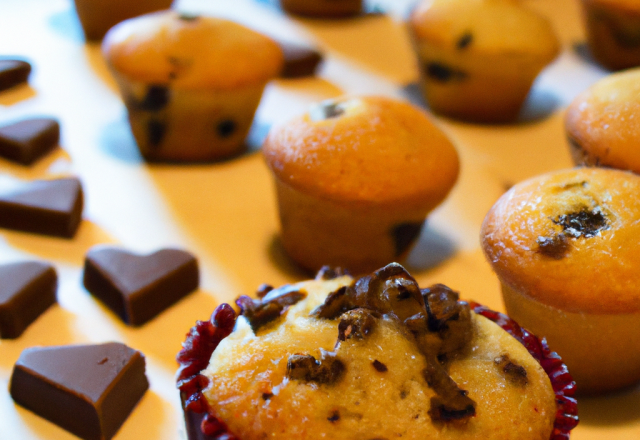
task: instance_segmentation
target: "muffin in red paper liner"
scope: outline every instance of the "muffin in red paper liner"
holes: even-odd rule
[[[240,309],[238,317],[229,305],[219,305],[209,321],[196,323],[178,356],[180,367],[178,378],[190,439],[239,439],[280,438],[321,439],[386,438],[501,439],[566,439],[577,422],[577,406],[573,396],[574,384],[561,360],[541,341],[501,314],[458,300],[458,294],[442,284],[420,289],[414,279],[397,262],[357,279],[338,271],[322,270],[315,279],[274,289],[262,286],[257,299],[241,296],[236,302]],[[200,428],[188,427],[198,417],[202,420]]]

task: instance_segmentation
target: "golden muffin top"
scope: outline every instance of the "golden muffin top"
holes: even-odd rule
[[[482,246],[487,258],[502,281],[515,290],[549,306],[576,313],[614,314],[640,312],[640,273],[638,269],[640,254],[640,177],[629,172],[600,168],[579,168],[548,173],[517,184],[504,194],[489,211],[482,225],[481,236]]]
[[[549,21],[535,12],[520,6],[517,2],[504,0],[424,0],[414,9],[408,22],[417,40],[425,40],[444,48],[469,52],[477,52],[485,54],[503,54],[508,57],[525,55],[537,58],[545,65],[556,57],[560,48],[558,40]]]
[[[302,115],[273,128],[264,142],[263,151],[268,165],[280,180],[292,187],[316,196],[338,201],[373,203],[417,203],[431,209],[443,200],[455,183],[459,169],[458,155],[453,145],[441,130],[435,126],[425,112],[407,103],[385,97],[345,97],[318,104]]]
[[[177,89],[231,89],[248,85],[260,84],[278,75],[283,65],[283,57],[280,47],[269,38],[234,22],[220,18],[183,14],[169,9],[126,20],[113,27],[106,35],[102,45],[104,56],[114,70],[129,79],[157,85],[170,84]]]
[[[568,137],[575,147],[581,150],[586,162],[591,165],[599,165],[631,170],[640,174],[640,151],[637,146],[640,141],[640,67],[607,76],[577,96],[568,108],[565,119],[565,126]]]
[[[441,284],[420,291],[412,278],[396,263],[356,282],[348,276],[303,282],[270,291],[263,297],[262,304],[279,298],[290,307],[266,322],[254,308],[256,302],[247,297],[238,303],[243,310],[232,333],[220,342],[203,374],[211,384],[203,392],[214,416],[227,424],[230,432],[244,440],[263,439],[370,439],[374,438],[420,440],[428,438],[453,439],[549,440],[556,412],[555,396],[548,376],[523,345],[494,323],[470,311],[467,304],[457,301],[457,295]],[[430,305],[430,330],[425,334],[420,330],[424,316],[414,309],[421,300]],[[348,301],[368,302],[368,309],[349,307]],[[459,399],[465,409],[458,412],[447,408],[456,405]],[[452,335],[466,334],[461,340]],[[387,311],[383,316],[374,310]],[[471,411],[465,406],[470,401]]]

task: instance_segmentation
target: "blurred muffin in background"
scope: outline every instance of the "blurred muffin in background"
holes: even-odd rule
[[[425,99],[434,112],[457,119],[486,123],[502,123],[512,121],[516,119],[534,81],[542,69],[550,63],[559,53],[560,45],[548,19],[509,0],[426,0],[419,4],[410,15],[409,26],[420,67],[421,83]]]
[[[103,41],[103,53],[121,90],[126,105],[133,134],[143,157],[150,161],[209,161],[233,156],[245,150],[245,140],[266,84],[280,73],[283,63],[281,47],[269,38],[239,24],[220,18],[183,14],[173,11],[162,11],[124,21],[110,30]]]

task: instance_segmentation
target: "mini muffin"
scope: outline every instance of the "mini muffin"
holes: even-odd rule
[[[326,264],[345,267],[355,273],[366,272],[405,255],[420,232],[426,215],[444,199],[456,181],[459,165],[457,153],[449,140],[430,120],[424,112],[404,102],[382,97],[345,97],[315,105],[306,113],[272,129],[264,142],[263,153],[275,177],[281,225],[282,242],[289,255],[303,267],[316,271]]]
[[[482,226],[482,248],[501,281],[504,300],[508,314],[526,328],[547,339],[551,348],[563,357],[575,378],[579,391],[585,393],[601,393],[629,386],[640,380],[640,272],[637,265],[640,260],[640,177],[629,172],[602,168],[578,168],[545,174],[516,185],[501,197],[488,213]]]
[[[101,40],[110,28],[120,22],[130,18],[144,14],[169,8],[174,0],[75,0],[76,11],[81,23],[85,36],[86,40]]]
[[[363,9],[363,0],[280,0],[281,6],[286,12],[293,14],[310,17],[321,18],[336,18],[353,16],[361,14]]]
[[[443,115],[464,120],[489,123],[499,123],[512,121],[516,119],[533,83],[539,72],[559,54],[559,42],[548,20],[512,1],[484,0],[425,0],[416,7],[411,15],[409,25],[420,67],[422,89],[426,100],[433,111]]]
[[[568,437],[568,432],[577,422],[575,401],[571,396],[574,385],[561,360],[542,343],[502,315],[458,300],[458,294],[442,284],[420,289],[414,279],[396,262],[356,281],[349,276],[324,272],[313,280],[274,289],[262,286],[257,300],[244,296],[235,301],[241,310],[239,316],[226,304],[219,307],[208,322],[199,321],[190,333],[178,357],[181,367],[177,377],[187,419],[192,412],[205,412],[203,431],[215,439],[345,439],[400,438],[411,440],[433,439],[544,440]],[[525,336],[518,341],[499,325]],[[197,438],[197,428],[190,432],[190,440]]]
[[[640,151],[637,146],[640,141],[640,75],[640,68],[611,75],[601,80],[576,97],[567,110],[565,121],[565,127],[574,161],[577,165],[602,166],[630,170],[640,174]]]
[[[588,45],[593,56],[600,64],[612,70],[619,70],[640,65],[640,3],[636,0],[581,0],[585,19]]]
[[[218,18],[182,14],[172,11],[162,11],[124,21],[110,30],[103,43],[103,52],[121,90],[126,105],[133,134],[144,158],[151,161],[210,161],[236,155],[245,148],[244,142],[264,88],[268,81],[279,74],[283,61],[282,53],[278,45],[271,39],[233,22]]]

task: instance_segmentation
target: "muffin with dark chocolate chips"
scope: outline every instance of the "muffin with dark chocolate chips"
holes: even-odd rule
[[[600,168],[579,168],[548,173],[518,184],[502,196],[489,212],[484,221],[481,235],[484,252],[501,281],[505,305],[510,316],[535,333],[546,337],[551,348],[563,357],[575,378],[580,393],[599,393],[629,386],[640,380],[640,273],[637,266],[640,259],[640,177],[629,172]]]
[[[567,439],[571,428],[577,423],[576,401],[572,398],[574,384],[561,360],[540,341],[502,314],[459,300],[457,293],[442,284],[421,289],[401,265],[393,263],[357,280],[346,274],[329,280],[319,274],[316,279],[270,290],[262,288],[257,299],[239,297],[239,317],[228,304],[219,306],[209,321],[196,323],[178,357],[181,366],[177,378],[187,419],[200,412],[204,422],[194,429],[189,428],[191,440],[198,438],[200,429],[214,439],[363,439],[443,439],[532,440]]]
[[[383,97],[346,97],[317,104],[304,114],[273,128],[268,135],[263,146],[265,158],[275,177],[281,225],[282,242],[289,255],[301,266],[316,271],[326,264],[345,267],[355,273],[369,272],[389,261],[403,259],[419,234],[427,214],[445,199],[457,179],[459,164],[455,148],[442,131],[432,123],[427,114],[405,102]]]
[[[565,120],[565,128],[574,162],[578,165],[599,166],[630,170],[640,174],[640,151],[637,146],[640,141],[640,103],[640,67],[610,75],[597,82],[576,97],[567,110]]]
[[[283,57],[279,46],[272,40],[239,24],[219,18],[182,14],[174,11],[164,11],[124,21],[110,30],[103,43],[103,52],[121,90],[128,112],[133,134],[144,158],[150,161],[209,161],[236,155],[245,148],[245,140],[266,83],[278,75],[282,67]]]
[[[534,81],[542,69],[559,54],[559,43],[551,26],[547,19],[513,1],[503,0],[425,0],[416,7],[411,15],[409,24],[420,68],[421,84],[426,101],[434,112],[458,119],[489,123],[509,122],[516,119]]]

